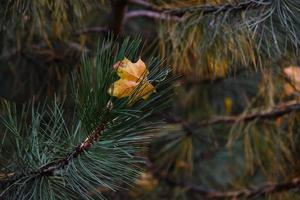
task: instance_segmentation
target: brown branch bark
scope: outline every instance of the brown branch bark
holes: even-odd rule
[[[263,184],[263,185],[255,189],[246,189],[231,191],[210,191],[200,186],[192,184],[186,184],[188,183],[183,184],[187,189],[189,191],[198,193],[204,196],[208,199],[233,199],[244,198],[242,199],[256,198],[268,195],[275,193],[278,193],[291,190],[296,189],[300,187],[300,177],[295,177],[297,178],[294,178],[290,181],[283,183],[273,183],[275,182],[269,183]]]
[[[146,17],[150,18],[163,20],[180,21],[182,20],[181,17],[171,15],[167,13],[164,13],[164,9],[149,2],[150,1],[142,0],[128,0],[128,3],[135,4],[144,7],[145,9],[136,10],[126,13],[126,19],[128,19],[140,17]]]
[[[27,176],[35,177],[40,176],[51,176],[55,175],[55,172],[65,167],[74,159],[84,152],[89,150],[93,144],[99,140],[102,132],[103,132],[107,123],[108,122],[104,121],[98,125],[89,135],[85,140],[77,145],[72,152],[67,155],[66,157],[52,162],[46,165],[41,167],[36,171],[31,172],[27,173],[18,174],[14,172],[6,173],[2,174],[2,176],[0,176],[0,182],[3,183],[8,182],[15,181]]]
[[[258,108],[254,109],[254,111],[236,116],[223,116],[215,117],[211,119],[198,122],[189,122],[180,117],[174,116],[168,116],[164,118],[166,118],[166,122],[170,123],[174,123],[181,124],[182,130],[188,135],[192,135],[194,134],[194,130],[199,128],[204,127],[221,124],[227,124],[229,125],[242,122],[247,122],[258,119],[261,120],[270,120],[275,119],[284,115],[300,111],[300,102],[294,101],[290,101],[288,102],[282,103],[270,109],[262,110]]]
[[[179,83],[188,86],[198,85],[205,84],[210,84],[219,83],[229,78],[234,79],[239,76],[242,75],[252,75],[250,74],[254,72],[246,68],[238,68],[227,73],[226,76],[213,76],[211,77],[201,78],[197,76],[190,76],[192,75],[187,76],[183,76],[180,78],[179,79]]]
[[[4,53],[0,55],[0,60],[8,59],[9,58],[15,55],[21,51],[21,49],[19,48],[13,48],[11,51],[5,52]]]
[[[163,9],[156,6],[146,1],[140,0],[128,0],[128,3],[132,3],[137,4],[146,8],[150,10],[140,10],[132,11],[126,14],[126,19],[129,19],[139,17],[146,17],[155,19],[177,21],[182,21],[182,17],[187,13],[198,12],[204,15],[215,13],[220,13],[229,11],[232,12],[236,12],[251,9],[257,9],[257,8],[270,5],[271,1],[267,0],[260,2],[254,1],[250,1],[237,4],[232,4],[216,5],[218,6],[212,5],[201,5],[184,8],[176,9]]]
[[[175,21],[181,21],[181,17],[175,16],[174,16],[161,12],[146,10],[137,10],[135,11],[131,11],[127,13],[126,12],[125,19],[127,20],[132,18],[145,17],[156,19],[164,20]]]
[[[94,142],[98,141],[100,138],[101,134],[105,127],[106,123],[107,122],[103,122],[97,127],[96,128],[83,142],[77,145],[73,151],[69,155],[64,158],[54,162],[48,164],[42,167],[36,172],[32,173],[35,175],[48,176],[53,176],[55,172],[56,171],[63,168],[69,164],[69,162],[75,158],[76,158],[85,151],[87,151],[90,149]]]
[[[112,20],[109,28],[113,31],[114,35],[118,35],[122,32],[122,28],[123,28],[125,14],[127,9],[127,5],[128,1],[126,0],[110,0],[111,4],[112,11],[111,14],[111,18]]]
[[[160,9],[147,1],[143,0],[128,0],[128,3],[135,4],[142,6],[146,8],[148,8],[152,10],[156,10]]]
[[[211,119],[198,122],[189,123],[187,122],[183,119],[179,117],[167,117],[167,122],[172,123],[182,123],[183,127],[189,127],[189,129],[193,129],[189,126],[192,124],[194,126],[198,127],[202,127],[220,124],[231,124],[251,121],[256,119],[265,120],[270,120],[275,119],[284,115],[300,111],[300,102],[294,101],[287,101],[289,102],[281,103],[269,109],[263,110],[259,108],[253,109],[253,111],[249,113],[242,114],[237,116],[223,116],[215,117]]]
[[[230,11],[230,12],[234,12],[252,9],[255,9],[261,7],[270,5],[272,2],[271,0],[259,1],[253,1],[249,0],[249,1],[237,4],[228,4],[220,5],[214,6],[216,5],[200,5],[191,7],[176,9],[170,10],[172,9],[164,9],[163,11],[172,15],[174,15],[180,17],[187,13],[198,12],[202,14],[203,15],[205,15],[213,13],[220,13]]]
[[[244,198],[242,199],[256,198],[272,194],[291,190],[300,188],[300,177],[296,177],[286,182],[281,183],[275,182],[268,182],[261,185],[255,188],[247,188],[239,190],[224,191],[220,191],[200,185],[185,181],[178,181],[174,179],[167,175],[162,175],[157,167],[152,163],[148,160],[147,164],[150,170],[155,177],[167,183],[169,186],[174,187],[178,186],[186,189],[187,192],[197,193],[197,194],[201,195],[207,199],[235,199]]]
[[[248,113],[237,116],[230,116],[226,117],[226,116],[221,117],[217,117],[213,119],[205,121],[199,123],[198,126],[206,126],[218,124],[231,124],[250,121],[257,119],[262,119],[264,120],[277,118],[290,113],[300,110],[300,102],[291,101],[289,102],[283,103],[276,106],[271,109],[264,110],[258,111],[253,111],[252,113]],[[255,109],[258,110],[260,109]]]
[[[78,35],[89,33],[105,33],[109,30],[105,27],[89,27],[85,28],[78,30],[73,34]]]

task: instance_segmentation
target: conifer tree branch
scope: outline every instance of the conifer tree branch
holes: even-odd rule
[[[112,9],[111,15],[112,21],[110,25],[110,28],[113,32],[116,35],[120,34],[122,31],[125,15],[125,14],[127,10],[127,0],[110,0]]]
[[[243,122],[248,122],[257,119],[268,120],[275,119],[284,115],[294,112],[300,111],[300,103],[295,101],[291,101],[283,103],[282,103],[276,106],[271,109],[261,110],[257,108],[253,112],[249,113],[242,114],[237,116],[220,116],[209,120],[205,120],[198,123],[196,122],[188,122],[185,120],[181,118],[177,117],[167,117],[167,121],[170,123],[180,123],[187,134],[192,134],[195,127],[204,127],[213,125],[224,124],[231,124]]]
[[[250,1],[237,4],[212,5],[201,5],[190,7],[177,9],[171,10],[173,9],[162,9],[150,4],[151,3],[139,0],[129,0],[129,3],[134,3],[142,6],[149,9],[150,10],[137,10],[126,13],[126,19],[134,18],[139,17],[146,17],[156,19],[176,21],[182,21],[182,18],[184,14],[194,12],[198,12],[203,14],[201,15],[205,15],[213,13],[220,13],[230,11],[241,11],[251,9],[255,9],[263,6],[270,5],[271,1],[267,0],[258,2],[259,1]]]
[[[107,27],[100,27],[94,26],[96,27],[89,27],[77,30],[77,31],[73,34],[78,35],[89,33],[106,33],[108,31]]]
[[[147,165],[155,177],[163,181],[170,186],[173,187],[179,186],[185,188],[187,192],[191,192],[199,194],[205,197],[205,199],[233,199],[244,198],[242,199],[256,198],[264,196],[275,193],[278,193],[291,190],[296,189],[300,187],[300,177],[293,178],[289,181],[281,183],[275,182],[267,182],[256,188],[247,188],[239,190],[225,191],[220,191],[200,185],[186,181],[179,181],[175,180],[169,176],[161,174],[156,165],[148,161]]]
[[[142,0],[128,0],[128,3],[135,4],[148,8],[149,8],[153,10],[158,10],[159,8],[151,4],[150,2]]]
[[[116,77],[114,69],[111,67],[116,61],[125,57],[132,59],[138,54],[141,40],[127,38],[122,44],[113,42],[114,38],[109,38],[99,46],[99,53],[92,59],[84,58],[80,73],[73,75],[72,82],[75,107],[73,112],[64,115],[63,106],[57,101],[52,105],[48,107],[48,102],[39,107],[30,105],[22,107],[20,114],[15,105],[4,101],[1,117],[1,123],[10,135],[1,139],[12,143],[13,149],[2,147],[0,151],[7,153],[0,156],[3,161],[0,172],[0,199],[18,199],[28,195],[35,195],[35,199],[49,198],[59,199],[63,196],[66,199],[84,198],[89,199],[89,192],[100,185],[104,186],[112,190],[120,189],[119,183],[126,184],[132,183],[138,175],[140,171],[138,164],[143,161],[143,157],[135,155],[144,143],[149,140],[148,132],[154,130],[158,124],[145,120],[154,113],[166,108],[170,104],[168,100],[172,91],[171,78],[167,78],[169,71],[160,67],[162,63],[158,60],[149,62],[149,77],[155,84],[156,93],[153,93],[147,101],[140,100],[134,104],[128,105],[133,95],[129,95],[128,99],[114,98],[108,91]],[[101,199],[103,195],[101,191],[94,194]],[[41,188],[40,192],[35,193],[35,186]],[[111,48],[107,48],[107,44],[112,45]],[[89,131],[80,131],[84,129]]]
[[[245,74],[251,71],[245,68],[240,68],[235,70],[234,70],[227,73],[226,76],[214,76],[206,78],[200,78],[196,76],[195,77],[191,76],[182,76],[181,79],[179,79],[180,84],[183,84],[188,86],[191,85],[209,84],[212,84],[221,82],[228,79],[237,77],[239,75]]]
[[[202,126],[206,126],[218,124],[229,124],[238,123],[244,121],[244,122],[251,121],[257,119],[272,119],[280,117],[286,114],[292,113],[292,112],[300,110],[300,102],[291,101],[289,102],[283,103],[276,106],[272,109],[263,110],[261,111],[256,111],[260,109],[254,109],[257,110],[249,114],[244,114],[237,116],[229,116],[217,117],[211,120],[201,122],[197,125]]]
[[[87,136],[85,140],[77,145],[71,153],[70,153],[65,157],[56,161],[51,162],[46,165],[41,167],[36,171],[19,174],[15,172],[3,173],[0,174],[0,182],[10,182],[13,176],[17,176],[15,180],[18,179],[22,178],[26,176],[31,176],[35,177],[40,176],[53,176],[57,170],[59,170],[67,166],[70,162],[72,160],[76,158],[81,154],[86,151],[88,151],[95,142],[99,141],[101,134],[104,130],[108,122],[107,121],[103,121]]]
[[[192,184],[186,184],[188,183],[183,184],[187,189],[189,191],[199,193],[209,199],[229,199],[227,198],[233,199],[242,198],[247,199],[252,198],[256,198],[268,195],[274,193],[278,193],[291,190],[296,189],[300,187],[300,177],[295,177],[297,178],[294,178],[290,181],[282,183],[275,183],[273,182],[264,184],[261,186],[255,189],[246,189],[231,191],[213,191],[207,190],[200,186]]]
[[[164,12],[166,12],[176,16],[181,17],[185,14],[187,13],[196,12],[202,13],[202,15],[204,15],[214,13],[218,13],[230,11],[241,11],[251,9],[255,9],[264,6],[269,5],[273,2],[270,0],[256,1],[252,1],[250,0],[249,1],[240,3],[238,4],[233,4],[213,5],[200,5],[191,7],[169,10],[165,9]]]
[[[44,166],[40,168],[41,169],[37,172],[36,173],[37,175],[48,176],[53,176],[56,170],[58,170],[65,167],[67,165],[68,165],[71,160],[77,157],[85,151],[87,151],[90,149],[94,142],[97,142],[100,138],[101,134],[105,128],[106,124],[106,122],[103,122],[99,124],[95,129],[84,141],[77,145],[73,151],[69,155],[64,158],[57,161],[55,161]]]
[[[154,11],[146,10],[137,10],[133,11],[127,12],[125,16],[126,20],[133,18],[142,17],[146,17],[155,19],[166,20],[177,21],[181,21],[181,17],[171,15],[166,13]]]

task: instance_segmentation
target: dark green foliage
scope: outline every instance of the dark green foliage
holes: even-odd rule
[[[1,190],[12,186],[5,193],[4,199],[99,199],[215,199],[298,199],[300,182],[299,163],[299,112],[300,70],[299,66],[300,0],[110,0],[62,1],[44,0],[26,1],[12,0],[0,3],[1,24],[0,28],[0,95],[16,102],[16,106],[5,102],[1,111],[3,125],[0,129],[1,149],[0,172]],[[107,92],[109,86],[119,78],[112,69],[113,64],[125,56],[134,62],[141,56],[150,71],[147,80],[157,88],[149,99],[132,102],[142,85],[139,85],[131,97],[120,99],[110,96]],[[174,83],[168,71],[164,66],[172,65],[172,73],[181,76]],[[129,35],[140,35],[137,40],[122,39]],[[23,107],[19,104],[30,99],[34,100],[31,104]],[[170,85],[175,85],[175,96],[169,101],[172,94]],[[110,30],[118,34],[117,39],[110,36]],[[163,57],[164,62],[152,57]],[[141,37],[145,42],[141,47]],[[163,110],[170,105],[169,110]]]
[[[141,40],[134,40],[126,39],[120,47],[112,40],[104,41],[99,47],[99,51],[94,59],[85,57],[80,72],[73,75],[73,88],[74,94],[71,98],[75,104],[75,114],[65,113],[63,108],[65,104],[60,104],[55,98],[53,105],[44,104],[39,106],[24,106],[20,115],[14,105],[5,102],[3,114],[1,118],[6,134],[1,136],[3,145],[1,149],[1,192],[0,196],[6,199],[84,199],[105,198],[100,192],[94,192],[95,188],[100,187],[115,190],[132,183],[141,170],[140,166],[143,161],[142,157],[138,155],[140,148],[149,140],[149,134],[157,127],[157,122],[146,120],[154,113],[166,108],[171,91],[168,69],[161,66],[161,62],[155,60],[149,61],[148,65],[150,70],[149,80],[156,86],[156,92],[146,100],[140,100],[133,104],[127,104],[132,97],[121,99],[111,97],[107,92],[109,87],[116,79],[116,74],[112,66],[117,61],[126,57],[136,60]],[[100,126],[104,126],[99,136],[86,151],[79,152],[77,148]]]

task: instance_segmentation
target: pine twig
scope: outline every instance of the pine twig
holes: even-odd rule
[[[149,2],[144,0],[128,0],[128,3],[135,4],[142,6],[146,8],[148,8],[152,10],[158,10],[159,8],[153,5]]]
[[[226,73],[226,76],[213,76],[209,77],[201,78],[197,76],[190,76],[192,75],[187,76],[183,76],[179,79],[179,83],[188,86],[198,85],[205,84],[211,84],[223,82],[229,78],[233,79],[237,77],[237,76],[250,75],[250,73],[251,71],[246,68],[239,68]]]
[[[15,55],[21,51],[21,49],[19,48],[14,48],[11,50],[12,51],[6,52],[0,55],[0,60],[3,60],[11,57]]]
[[[85,151],[88,151],[91,147],[93,143],[99,140],[102,132],[105,128],[106,123],[104,122],[97,127],[96,128],[83,142],[77,145],[73,151],[69,155],[64,158],[54,162],[48,164],[42,167],[36,173],[35,171],[35,175],[49,176],[53,176],[56,170],[62,169],[63,168],[67,165],[68,165],[70,161],[77,157]]]
[[[126,19],[141,17],[146,17],[155,19],[166,20],[177,21],[181,21],[181,17],[173,16],[169,14],[165,13],[164,13],[162,8],[153,4],[148,1],[142,0],[128,0],[128,3],[135,4],[144,7],[145,9],[136,10],[126,13]]]
[[[193,135],[195,131],[193,131],[197,126],[197,128],[201,127],[205,127],[213,125],[224,124],[233,124],[243,122],[248,122],[257,119],[266,120],[270,120],[275,119],[284,115],[294,112],[300,111],[300,103],[295,101],[290,101],[288,102],[282,103],[276,106],[272,109],[263,110],[259,111],[256,111],[261,109],[256,108],[253,112],[247,114],[247,113],[236,116],[226,116],[214,117],[213,119],[205,120],[198,122],[189,122],[185,120],[180,117],[172,116],[167,116],[166,118],[166,122],[170,123],[174,123],[181,124],[182,130],[188,135]]]
[[[215,117],[211,119],[207,120],[204,120],[198,123],[188,123],[194,125],[192,126],[203,127],[220,124],[231,124],[251,121],[256,119],[269,120],[280,117],[287,114],[294,112],[300,111],[300,103],[296,101],[289,101],[275,106],[271,109],[262,110],[258,108],[252,110],[254,110],[254,111],[236,116],[223,116]],[[175,117],[173,116],[171,117],[167,117],[167,122],[172,123],[182,123],[183,127],[189,126],[186,121],[179,117]]]
[[[104,33],[108,31],[109,30],[105,27],[88,27],[86,28],[85,28],[78,30],[73,34],[78,35],[89,33]]]
[[[3,174],[2,178],[2,180],[0,175],[0,182],[4,183],[7,182],[11,182],[11,180],[17,180],[24,177],[29,176],[35,177],[40,176],[53,176],[57,170],[59,170],[67,166],[70,162],[72,160],[76,158],[81,154],[86,151],[88,151],[95,142],[99,141],[101,134],[104,130],[106,126],[107,122],[103,121],[91,132],[85,140],[76,146],[72,152],[68,154],[65,158],[60,159],[47,164],[47,165],[41,167],[36,171],[25,173],[19,174],[15,172],[7,173]]]
[[[291,101],[289,102],[283,103],[276,106],[272,109],[270,109],[259,111],[255,111],[249,114],[244,114],[237,116],[228,116],[217,117],[211,120],[204,121],[197,124],[199,126],[206,126],[218,124],[231,124],[250,121],[257,119],[265,119],[263,120],[277,118],[290,113],[300,110],[300,102]],[[258,110],[260,109],[256,109],[254,110]]]
[[[137,10],[126,13],[125,17],[126,19],[127,20],[132,18],[145,17],[156,19],[172,21],[181,21],[181,17],[171,15],[166,13],[154,11],[146,10]]]
[[[202,14],[203,15],[205,15],[213,13],[220,13],[230,11],[230,12],[235,11],[241,11],[251,9],[255,9],[264,6],[269,5],[273,2],[270,0],[258,1],[254,1],[250,0],[249,1],[236,4],[232,4],[214,5],[203,5],[193,6],[185,8],[175,9],[173,10],[169,9],[165,9],[164,12],[169,13],[176,16],[181,17],[185,14],[187,13],[198,12]]]
[[[150,10],[137,10],[126,13],[125,18],[127,19],[139,17],[146,17],[156,19],[172,21],[176,21],[178,22],[182,21],[182,17],[187,13],[196,12],[202,13],[200,14],[205,15],[213,13],[220,13],[230,11],[230,12],[235,11],[235,12],[250,9],[255,9],[263,6],[270,5],[271,1],[267,0],[259,2],[255,1],[250,1],[237,4],[232,4],[216,5],[218,6],[212,5],[201,5],[184,8],[177,9],[171,10],[173,9],[162,9],[157,7],[153,5],[148,2],[141,0],[130,0],[127,2],[137,4],[149,9]]]
[[[164,175],[159,172],[159,168],[149,161],[148,160],[147,165],[154,176],[158,179],[163,180],[167,184],[172,187],[176,187],[177,186],[185,188],[187,192],[192,192],[201,195],[207,199],[233,199],[244,198],[242,199],[256,198],[264,196],[275,193],[278,193],[295,189],[300,188],[300,177],[296,177],[287,182],[282,183],[272,182],[265,183],[260,186],[256,188],[246,189],[227,191],[220,191],[200,185],[185,181],[178,181],[172,178],[168,175]]]
[[[264,196],[275,193],[278,193],[291,190],[296,189],[300,187],[300,177],[296,177],[291,180],[291,181],[283,183],[267,183],[255,189],[245,189],[233,191],[206,191],[203,187],[192,184],[185,184],[185,186],[189,191],[193,192],[197,192],[205,196],[206,198],[211,199],[233,199],[242,198],[247,199],[252,198],[256,198]]]

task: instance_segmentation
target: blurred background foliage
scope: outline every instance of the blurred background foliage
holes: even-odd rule
[[[299,55],[298,48],[300,36],[300,2],[291,0],[256,1],[216,0],[110,0],[86,0],[70,1],[38,0],[26,1],[13,0],[0,2],[1,23],[0,30],[0,96],[20,104],[29,100],[38,101],[48,96],[56,95],[62,100],[67,97],[68,78],[73,71],[78,69],[82,54],[93,54],[102,40],[112,33],[120,40],[125,36],[142,36],[144,43],[141,58],[160,56],[166,64],[171,66],[174,74],[181,76],[175,84],[175,95],[168,114],[160,113],[166,122],[154,136],[149,148],[142,152],[148,159],[145,166],[145,171],[136,182],[132,190],[107,194],[110,199],[207,199],[207,191],[244,191],[266,183],[277,183],[293,180],[300,175],[299,166],[299,128],[298,99],[300,85]],[[295,189],[279,193],[262,191],[256,195],[263,199],[297,199],[299,191]],[[248,197],[245,191],[242,195],[237,197]],[[233,194],[227,198],[235,198]]]

